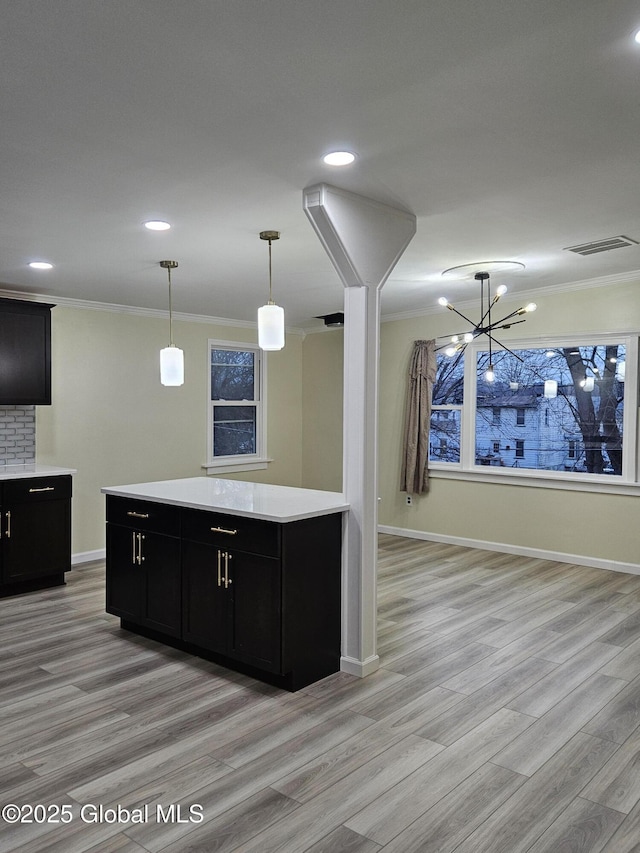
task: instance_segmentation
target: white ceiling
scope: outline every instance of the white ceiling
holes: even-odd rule
[[[257,235],[263,229],[281,230],[281,240],[273,245],[274,295],[293,327],[316,327],[315,315],[342,309],[342,286],[302,210],[302,189],[322,181],[410,210],[418,217],[418,232],[383,289],[383,312],[388,315],[433,307],[441,293],[460,300],[475,294],[475,282],[440,281],[444,268],[480,260],[517,259],[527,270],[502,280],[521,292],[640,270],[640,245],[582,258],[563,250],[568,246],[621,234],[640,241],[640,47],[632,38],[640,23],[640,6],[633,0],[159,0],[1,0],[0,101],[0,287],[13,292],[166,309],[166,274],[157,264],[164,257],[180,261],[173,278],[175,311],[251,321],[267,294],[267,246]],[[344,146],[358,153],[356,164],[344,169],[322,165],[321,154]],[[171,232],[149,233],[141,225],[148,218],[168,219]],[[28,269],[28,261],[45,258],[56,265],[46,274]]]

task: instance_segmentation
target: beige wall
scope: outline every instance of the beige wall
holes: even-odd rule
[[[254,330],[229,326],[175,321],[175,340],[185,351],[187,381],[182,388],[163,388],[158,381],[158,351],[166,344],[167,320],[79,308],[57,307],[53,312],[53,406],[37,408],[37,461],[79,469],[74,484],[74,554],[104,548],[104,502],[100,486],[203,474],[206,449],[207,339],[255,341]],[[382,323],[381,336],[380,443],[380,523],[387,526],[626,563],[639,563],[638,498],[466,481],[434,479],[431,492],[407,508],[404,493],[399,491],[400,451],[406,389],[406,373],[413,340],[452,332],[453,317],[445,311],[422,317]],[[343,331],[334,330],[306,336],[288,335],[285,350],[268,355],[268,453],[275,459],[266,470],[230,477],[340,491],[342,480],[342,389]],[[527,333],[538,334],[609,331],[632,332],[640,330],[640,281],[536,298],[539,310],[527,320]]]
[[[174,339],[184,349],[186,381],[182,387],[166,388],[159,383],[159,350],[166,345],[167,323],[164,319],[124,313],[58,306],[52,311],[52,406],[37,408],[36,435],[37,462],[75,468],[73,510],[73,554],[80,554],[104,548],[104,497],[99,493],[102,486],[204,475],[207,433],[207,339],[255,342],[254,330],[223,325],[174,321]],[[285,350],[268,355],[268,453],[274,460],[266,470],[227,476],[287,485],[301,485],[302,469],[301,433],[302,429],[302,337],[288,334]]]
[[[336,491],[342,491],[343,353],[343,329],[334,329],[308,335],[303,343],[303,395],[302,399],[303,431],[302,451],[303,455],[303,485],[308,488]]]
[[[413,506],[406,506],[406,493],[400,491],[400,459],[408,364],[414,340],[458,331],[454,316],[445,310],[420,317],[381,323],[379,458],[380,525],[432,534],[580,556],[603,561],[638,564],[640,560],[640,533],[637,521],[640,505],[639,497],[476,482],[433,479],[430,494],[413,499]],[[341,407],[342,384],[337,373],[342,357],[342,335],[313,334],[304,340],[304,417],[303,470],[309,487],[339,488],[338,455],[341,444],[341,423],[336,416]],[[529,336],[589,332],[637,332],[640,328],[640,282],[634,282],[537,297],[538,311],[527,319],[526,329]],[[524,327],[518,327],[503,336],[506,343]],[[324,374],[333,376],[332,383],[318,383]],[[429,297],[433,305],[440,291]],[[504,306],[519,307],[505,300]]]
[[[413,340],[454,332],[455,318],[448,312],[428,316],[383,323],[381,335],[380,456],[380,524],[388,526],[574,555],[621,563],[640,564],[640,535],[637,521],[640,504],[639,497],[570,491],[433,478],[430,492],[426,496],[414,497],[412,506],[406,506],[406,494],[399,491],[400,473],[400,449],[404,415],[405,381]],[[542,336],[560,333],[625,331],[640,331],[640,311],[639,282],[537,297],[538,310],[526,320],[526,334]],[[506,343],[519,333],[521,326],[503,334]]]

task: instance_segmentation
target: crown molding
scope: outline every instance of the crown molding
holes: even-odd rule
[[[516,294],[503,296],[501,302],[534,300],[543,296],[574,292],[632,282],[640,282],[640,269],[625,273],[615,274],[589,279],[555,285],[544,286],[533,290],[520,291]],[[437,304],[428,307],[390,314],[386,314],[381,317],[381,322],[388,322],[411,319],[423,316],[442,314],[442,307]],[[456,302],[456,307],[469,308],[477,305],[478,299],[462,302]]]
[[[88,310],[102,311],[156,319],[166,320],[169,316],[168,310],[147,308],[86,300],[33,293],[28,293],[6,289],[0,283],[0,297],[14,298],[28,301],[53,303],[57,306]],[[183,313],[173,311],[173,319],[185,322],[225,326],[257,330],[257,322],[237,320],[214,316]],[[293,327],[287,327],[286,332],[290,334],[305,336],[306,332],[303,328]]]

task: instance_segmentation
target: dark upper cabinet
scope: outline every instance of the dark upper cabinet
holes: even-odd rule
[[[52,304],[0,298],[0,405],[51,405],[51,312]]]

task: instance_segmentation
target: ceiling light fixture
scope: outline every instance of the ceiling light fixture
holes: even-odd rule
[[[168,230],[172,227],[169,222],[158,220],[149,220],[144,223],[145,228],[149,230],[156,231],[163,231]]]
[[[486,335],[489,341],[489,363],[485,375],[486,382],[493,382],[495,378],[493,359],[493,346],[497,345],[513,355],[521,361],[519,356],[495,338],[494,330],[508,329],[515,324],[525,322],[525,319],[514,319],[536,310],[536,304],[532,302],[525,306],[517,309],[497,320],[492,318],[492,310],[500,298],[506,293],[507,289],[505,285],[499,285],[492,297],[489,271],[480,271],[475,273],[474,278],[480,282],[480,320],[475,323],[471,320],[444,297],[438,300],[439,304],[454,312],[472,327],[465,332],[452,336],[448,345],[443,345],[437,349],[444,349],[448,357],[463,352],[469,342],[482,335]]]
[[[40,261],[33,261],[28,264],[30,268],[40,270],[49,270],[53,268],[53,264],[48,262]]]
[[[172,293],[171,270],[178,267],[178,262],[171,260],[162,260],[159,263],[162,268],[167,270],[168,276],[169,302],[169,327],[170,339],[169,346],[164,348],[160,352],[160,373],[161,383],[166,386],[181,386],[184,382],[184,354],[182,350],[174,345],[173,341],[172,320]]]
[[[335,166],[343,166],[352,164],[355,160],[355,154],[348,151],[332,151],[323,156],[323,162],[328,165]]]
[[[274,303],[272,296],[272,251],[271,247],[272,241],[278,240],[281,232],[275,231],[263,231],[259,233],[260,239],[268,241],[269,247],[269,299],[267,303],[258,309],[258,342],[261,349],[267,351],[274,351],[282,349],[285,344],[285,332],[284,309]]]

